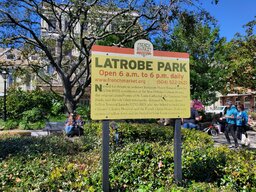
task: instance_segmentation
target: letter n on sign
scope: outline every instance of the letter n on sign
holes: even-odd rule
[[[97,85],[99,84],[95,84],[95,92],[99,91],[102,92],[102,85],[101,84]]]

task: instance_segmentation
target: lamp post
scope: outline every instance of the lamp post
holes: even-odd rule
[[[7,71],[3,70],[2,72],[2,76],[4,80],[4,99],[3,114],[3,120],[6,121],[6,82],[8,75]]]

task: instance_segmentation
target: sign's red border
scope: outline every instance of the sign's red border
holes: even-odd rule
[[[115,53],[124,54],[134,55],[134,49],[130,48],[123,48],[111,46],[105,46],[95,45],[92,47],[92,51],[101,52]],[[162,51],[154,50],[153,56],[160,57],[164,57],[181,58],[189,58],[189,54],[187,53],[178,52],[174,52]]]

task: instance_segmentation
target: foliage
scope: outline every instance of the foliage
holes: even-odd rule
[[[184,179],[190,180],[192,177],[194,181],[201,182],[218,182],[223,174],[223,168],[226,164],[227,160],[225,159],[227,158],[225,152],[221,150],[214,150],[211,148],[200,148],[202,149],[190,147],[192,148],[188,149],[187,149],[183,151],[184,157],[183,165]]]
[[[87,180],[86,177],[91,175],[91,172],[95,172],[99,160],[99,156],[96,151],[92,152],[88,152],[85,156],[79,153],[88,149],[81,148],[79,144],[73,143],[68,140],[56,136],[54,137],[41,138],[23,137],[6,138],[5,140],[1,140],[1,153],[0,157],[1,161],[0,166],[1,166],[0,187],[4,192],[5,190],[18,191],[22,190],[30,191],[28,190],[37,191],[47,191],[50,189],[56,191],[60,189],[68,190],[71,189],[81,189],[81,186],[88,186],[89,189],[92,177]],[[96,181],[93,185],[97,185]],[[84,187],[85,191],[88,188]]]
[[[67,119],[67,114],[60,114],[56,116],[54,115],[55,116],[46,117],[48,118],[47,121],[52,122],[65,122]]]
[[[2,171],[0,177],[0,190],[3,191],[7,190],[16,191],[24,190],[29,191],[47,191],[50,189],[56,191],[60,189],[68,190],[72,189],[81,191],[81,189],[85,191],[99,191],[97,190],[93,190],[97,185],[99,190],[101,187],[97,179],[100,179],[100,175],[96,176],[100,157],[98,147],[99,143],[98,142],[99,138],[96,130],[100,128],[99,124],[94,124],[89,127],[85,127],[85,136],[73,141],[73,142],[62,136],[35,137],[3,136],[0,135],[0,159],[1,161],[0,166]]]
[[[126,146],[112,155],[110,167],[111,167],[110,174],[111,178],[111,182],[114,190],[118,190],[122,191],[129,190],[134,191],[144,185],[148,186],[148,189],[155,190],[159,189],[173,183],[173,154],[170,150],[169,146],[165,145],[164,146],[158,143],[136,142],[138,143],[131,143]]]
[[[224,169],[223,168],[224,174],[224,175],[221,180],[221,185],[223,186],[227,185],[237,191],[255,191],[256,189],[256,167],[255,163],[253,163],[256,159],[255,155],[248,151],[240,151],[239,155],[235,154],[236,152],[231,151],[227,157],[228,157],[228,163]]]
[[[29,99],[30,99],[26,93],[26,92],[21,90],[21,89],[16,90],[14,89],[9,89],[8,92],[7,96],[6,103],[7,114],[8,118],[15,119],[21,119],[22,115],[22,113],[25,109],[26,111],[30,105],[29,103]]]
[[[78,105],[77,109],[76,110],[77,114],[81,115],[82,119],[86,121],[90,121],[90,106],[86,105]]]
[[[179,22],[175,27],[171,34],[171,35],[163,37],[157,38],[154,43],[156,48],[160,50],[183,52],[186,52],[190,54],[190,75],[191,93],[192,99],[196,98],[206,105],[212,104],[217,100],[216,93],[219,89],[223,83],[222,77],[224,76],[221,69],[222,66],[220,65],[223,61],[222,55],[224,54],[224,47],[225,39],[219,37],[219,29],[214,26],[214,21],[212,18],[204,17],[200,15],[188,16],[186,14],[186,17],[182,17]]]
[[[26,122],[33,122],[31,123],[36,122],[42,120],[42,116],[43,114],[41,108],[33,108],[30,110],[24,111],[22,114],[23,118],[21,119]]]
[[[63,102],[60,102],[59,100],[55,100],[57,101],[54,101],[52,105],[51,110],[50,110],[52,115],[54,116],[58,116],[60,114],[64,111],[64,106]]]
[[[8,121],[1,123],[1,125],[0,126],[3,127],[4,130],[9,130],[14,129],[18,127],[18,122],[15,120],[8,120]]]
[[[38,90],[35,90],[28,92],[18,89],[11,88],[8,91],[6,109],[7,107],[7,115],[9,119],[21,120],[22,119],[26,120],[28,122],[33,122],[44,119],[45,118],[47,114],[51,115],[51,110],[54,102],[60,99],[51,93]]]
[[[5,129],[13,129],[17,128],[26,129],[39,129],[45,127],[45,120],[51,117],[54,117],[58,119],[65,120],[60,114],[63,114],[63,105],[61,105],[60,98],[52,93],[38,90],[29,91],[24,91],[20,89],[10,88],[8,91],[6,103],[7,115],[7,121],[0,124]],[[0,107],[3,107],[3,103],[1,98]]]
[[[256,112],[250,112],[247,114],[251,115],[252,119],[255,120],[256,120]]]
[[[142,141],[153,141],[166,142],[170,142],[173,138],[174,133],[172,127],[167,127],[169,126],[164,127],[157,124],[135,124],[119,123],[118,126],[119,127],[118,129],[122,136],[123,143],[124,142],[135,142],[139,140]]]
[[[224,67],[224,71],[226,75],[225,78],[225,82],[223,89],[223,93],[226,94],[229,92],[246,93],[248,88],[251,89],[255,89],[256,85],[256,67],[255,63],[256,41],[256,36],[254,30],[256,25],[256,20],[248,22],[244,27],[246,28],[246,35],[242,35],[238,33],[226,46],[226,56],[228,61]]]
[[[21,120],[18,125],[18,128],[22,130],[40,130],[44,128],[45,126],[45,121],[39,121],[32,123],[27,121]]]
[[[172,128],[168,127],[162,127],[155,125],[130,124],[118,122],[118,126],[122,133],[123,141],[122,146],[112,146],[110,149],[110,183],[112,191],[156,191],[160,192],[169,191],[209,191],[213,192],[222,191],[254,191],[256,187],[255,177],[256,169],[255,159],[256,155],[254,151],[241,150],[233,151],[226,147],[214,147],[212,138],[203,132],[192,130],[182,129],[182,147],[183,181],[180,185],[174,184],[174,165],[173,132]],[[100,159],[101,147],[101,124],[93,122],[89,125],[85,126],[85,136],[71,140],[62,136],[35,137],[4,136],[0,136],[0,166],[1,170],[0,179],[0,191],[101,191],[102,186],[101,157]]]

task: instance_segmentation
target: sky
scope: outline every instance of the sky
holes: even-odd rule
[[[218,20],[218,22],[220,29],[220,33],[221,37],[226,37],[228,42],[229,41],[234,37],[234,35],[238,32],[244,35],[245,34],[245,30],[242,26],[254,19],[254,16],[256,16],[256,0],[219,0],[218,4],[216,5],[211,3],[211,0],[204,0],[203,3],[203,7],[208,11]]]

